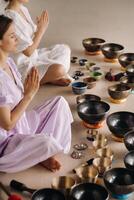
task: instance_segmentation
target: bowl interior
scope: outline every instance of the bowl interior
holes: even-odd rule
[[[74,88],[78,88],[76,89],[80,88],[78,89],[83,88],[87,87],[87,84],[83,82],[76,82],[72,84],[73,89]]]
[[[121,54],[119,57],[119,61],[125,62],[126,61],[130,61],[128,62],[134,61],[134,53],[123,53],[125,54]]]
[[[101,99],[99,96],[91,94],[87,94],[83,95],[79,95],[76,99],[77,103],[82,103],[86,101],[90,101],[95,100],[100,101]]]
[[[106,189],[102,186],[92,183],[82,183],[84,184],[80,184],[76,186],[72,189],[71,196],[73,200],[90,200],[88,199],[97,200],[104,200],[108,199],[108,193]]]
[[[77,108],[78,108],[78,112],[80,112],[87,116],[90,115],[103,114],[107,112],[110,108],[110,107],[107,103],[100,101],[91,101],[87,102],[84,102],[80,104],[79,104]]]
[[[126,74],[127,72],[131,74],[131,73],[134,74],[134,64],[130,64],[132,65],[128,65],[126,69]]]
[[[100,38],[88,38],[83,40],[83,44],[89,45],[92,44],[92,45],[101,44],[105,42],[105,40]]]
[[[124,47],[122,45],[114,43],[109,43],[105,44],[100,48],[106,51],[120,51],[124,49]]]
[[[129,91],[131,88],[129,86],[121,84],[115,84],[117,85],[110,86],[108,89],[113,92],[118,92]]]

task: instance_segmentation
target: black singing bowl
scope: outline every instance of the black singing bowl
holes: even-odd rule
[[[82,103],[86,101],[94,101],[92,100],[100,101],[101,99],[99,96],[91,94],[83,94],[85,95],[80,95],[76,97],[76,100],[77,104]]]
[[[127,169],[128,168],[130,171],[131,169],[134,173],[134,151],[131,151],[127,153],[124,158],[124,163]]]
[[[118,58],[118,62],[119,60],[120,65],[126,69],[127,66],[134,63],[134,53],[123,53],[125,54],[121,54]]]
[[[96,124],[101,122],[105,119],[106,115],[108,112],[110,108],[109,104],[106,103],[102,101],[89,101],[87,102],[88,101],[81,103],[77,105],[77,111],[80,118],[85,122],[89,124]]]
[[[126,72],[128,76],[134,76],[134,64],[130,64],[132,65],[128,65],[126,69]]]
[[[108,200],[109,196],[107,191],[103,186],[93,183],[84,183],[82,184],[76,185],[72,190],[70,196],[70,200],[91,200],[89,199],[94,200]]]
[[[124,76],[120,78],[120,82],[123,86],[124,85],[128,86],[133,89],[134,87],[134,74],[133,76],[127,75],[128,76]]]
[[[87,52],[95,52],[100,50],[101,45],[105,43],[105,40],[100,38],[86,38],[88,39],[84,39],[82,42],[82,43],[84,47]]]
[[[132,131],[127,132],[124,137],[124,142],[126,147],[129,151],[133,151],[134,149],[134,130],[130,130]]]
[[[107,118],[106,122],[109,129],[112,133],[115,136],[119,138],[124,138],[124,136],[126,133],[134,128],[134,113],[130,112],[120,111],[121,112],[116,112],[109,115]]]
[[[117,59],[119,55],[123,52],[124,47],[122,45],[114,43],[107,43],[101,46],[101,50],[104,56],[109,59]]]
[[[20,182],[13,180],[10,183],[10,187],[17,191],[21,192],[25,192],[24,191],[28,192],[32,194],[31,200],[65,200],[65,196],[59,191],[55,189],[47,188],[42,189],[38,190],[35,190],[27,187],[27,186]]]
[[[131,171],[125,168],[113,168],[105,172],[103,177],[106,188],[113,194],[116,195],[123,195],[132,193],[134,190],[134,175],[133,171]]]
[[[123,84],[116,84],[108,87],[108,92],[110,96],[111,97],[113,98],[111,99],[121,100],[126,99],[129,95],[131,91],[131,87],[127,86],[129,85]]]

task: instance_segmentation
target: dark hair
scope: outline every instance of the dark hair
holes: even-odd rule
[[[6,2],[10,1],[12,0],[3,0]]]
[[[6,32],[13,21],[13,20],[3,15],[0,15],[0,40],[1,40]]]

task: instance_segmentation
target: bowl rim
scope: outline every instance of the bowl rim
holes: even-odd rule
[[[114,112],[110,114],[107,118],[108,121],[110,117],[117,114],[123,114],[121,113],[128,114],[132,114],[134,117],[134,113],[133,112],[125,111],[116,111],[118,112]]]
[[[88,182],[86,183],[79,183],[73,186],[71,191],[70,196],[74,196],[72,194],[75,192],[73,191],[79,187],[79,186],[84,185],[91,185],[98,186],[96,187],[103,189],[101,190],[105,191],[105,196],[106,196],[104,200],[108,200],[109,198],[109,194],[106,188],[102,185],[95,183]]]
[[[87,84],[85,82],[80,81],[72,83],[72,88],[78,89],[82,89],[87,88]],[[84,85],[80,87],[77,86],[74,86],[74,84],[78,84],[76,83],[80,84],[79,83]]]
[[[94,43],[90,42],[92,43],[89,43],[89,45],[97,45],[102,44],[106,42],[103,38],[92,37],[90,38],[86,38],[81,41],[83,42],[81,43],[86,44],[86,41],[89,40],[90,41],[95,40],[99,40],[101,42]]]
[[[105,102],[100,100],[101,101],[93,100],[91,102],[101,103],[105,104],[108,108],[108,110],[107,111],[102,113],[96,114],[90,114],[92,116],[100,115],[101,114],[101,115],[104,114],[108,113],[110,109],[110,105],[109,104]],[[79,107],[83,104],[87,103],[88,105],[88,101],[84,101],[86,102],[79,103],[77,106],[77,110],[80,114],[81,112],[78,111],[78,107]],[[86,114],[86,113],[83,115],[89,116],[89,114]]]
[[[106,43],[101,46],[101,50],[108,51],[117,52],[118,51],[119,52],[123,50],[124,50],[125,47],[123,45],[116,43]],[[115,46],[121,47],[121,49],[117,50],[111,50],[113,49],[107,50],[106,50],[103,48],[109,45],[110,46],[114,45]]]
[[[119,62],[121,57],[126,56],[127,58],[128,55],[132,56],[133,55],[134,57],[134,53],[122,53],[122,55],[121,53],[118,57]],[[126,60],[122,60],[120,61],[125,61]],[[130,65],[130,64],[129,63],[129,65]],[[127,64],[127,66],[128,66],[128,65]]]
[[[127,171],[131,173],[134,173],[128,169],[124,167],[114,167],[116,168],[112,168],[108,170],[105,172],[104,173],[103,177],[104,181],[105,183],[105,181],[109,183],[109,182],[106,178],[106,177],[108,173],[113,171],[114,170],[122,170]],[[134,185],[134,183],[132,184],[122,185],[115,183],[114,184],[115,185],[123,187],[126,186]],[[111,184],[113,184],[113,183],[114,182],[110,183]]]
[[[115,84],[108,87],[108,91],[115,92],[119,92],[117,93],[121,92],[125,92],[129,91],[127,92],[131,91],[131,87],[128,86],[128,85],[120,83],[116,84]],[[118,86],[122,86],[121,85],[124,87],[129,88],[127,89],[122,91],[118,90],[110,90],[113,88]],[[121,77],[122,78],[125,76]]]

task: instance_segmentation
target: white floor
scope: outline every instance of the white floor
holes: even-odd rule
[[[103,62],[103,56],[87,56],[84,54],[84,50],[82,46],[82,39],[89,37],[99,37],[104,39],[108,42],[115,42],[124,45],[125,49],[125,52],[133,52],[134,42],[133,38],[134,30],[133,24],[134,14],[133,10],[134,4],[133,0],[125,1],[127,0],[115,0],[111,1],[107,0],[103,0],[99,1],[95,0],[55,0],[56,1],[48,0],[45,1],[41,0],[31,0],[28,6],[32,13],[34,19],[43,9],[43,8],[48,10],[50,17],[50,22],[49,27],[42,41],[41,46],[48,46],[57,43],[66,43],[71,47],[72,55],[77,56],[80,58],[86,58],[90,61],[95,61],[105,73],[110,67],[114,67],[114,72],[120,71],[120,64],[111,64]],[[83,141],[87,143],[89,147],[86,151],[84,159],[76,160],[72,159],[70,155],[59,155],[59,159],[62,164],[62,169],[58,172],[54,174],[46,170],[40,166],[36,166],[32,168],[19,173],[9,174],[0,173],[0,180],[7,186],[12,179],[15,179],[24,183],[28,186],[34,188],[50,187],[53,177],[61,175],[66,175],[73,176],[72,169],[84,161],[95,156],[92,147],[91,143],[86,140],[86,133],[87,129],[83,127],[81,121],[78,116],[76,110],[76,95],[72,94],[71,87],[66,87],[48,86],[48,85],[41,88],[35,98],[30,107],[40,103],[45,99],[54,95],[63,95],[68,101],[74,117],[74,122],[72,126],[72,145],[78,142]],[[125,103],[121,104],[113,104],[109,102],[107,91],[108,85],[113,84],[101,79],[94,88],[86,92],[89,93],[100,95],[102,99],[111,105],[110,113],[122,110],[134,112],[133,101],[134,103],[134,95],[130,95]],[[103,128],[99,129],[99,132],[107,134],[109,140],[109,144],[115,153],[113,165],[111,166],[124,166],[123,162],[123,158],[127,151],[124,144],[118,143],[112,140],[111,135],[105,123]],[[89,76],[87,70],[72,63],[70,73],[71,75],[76,69],[80,69],[84,72],[85,76]],[[72,152],[71,148],[70,154]]]

